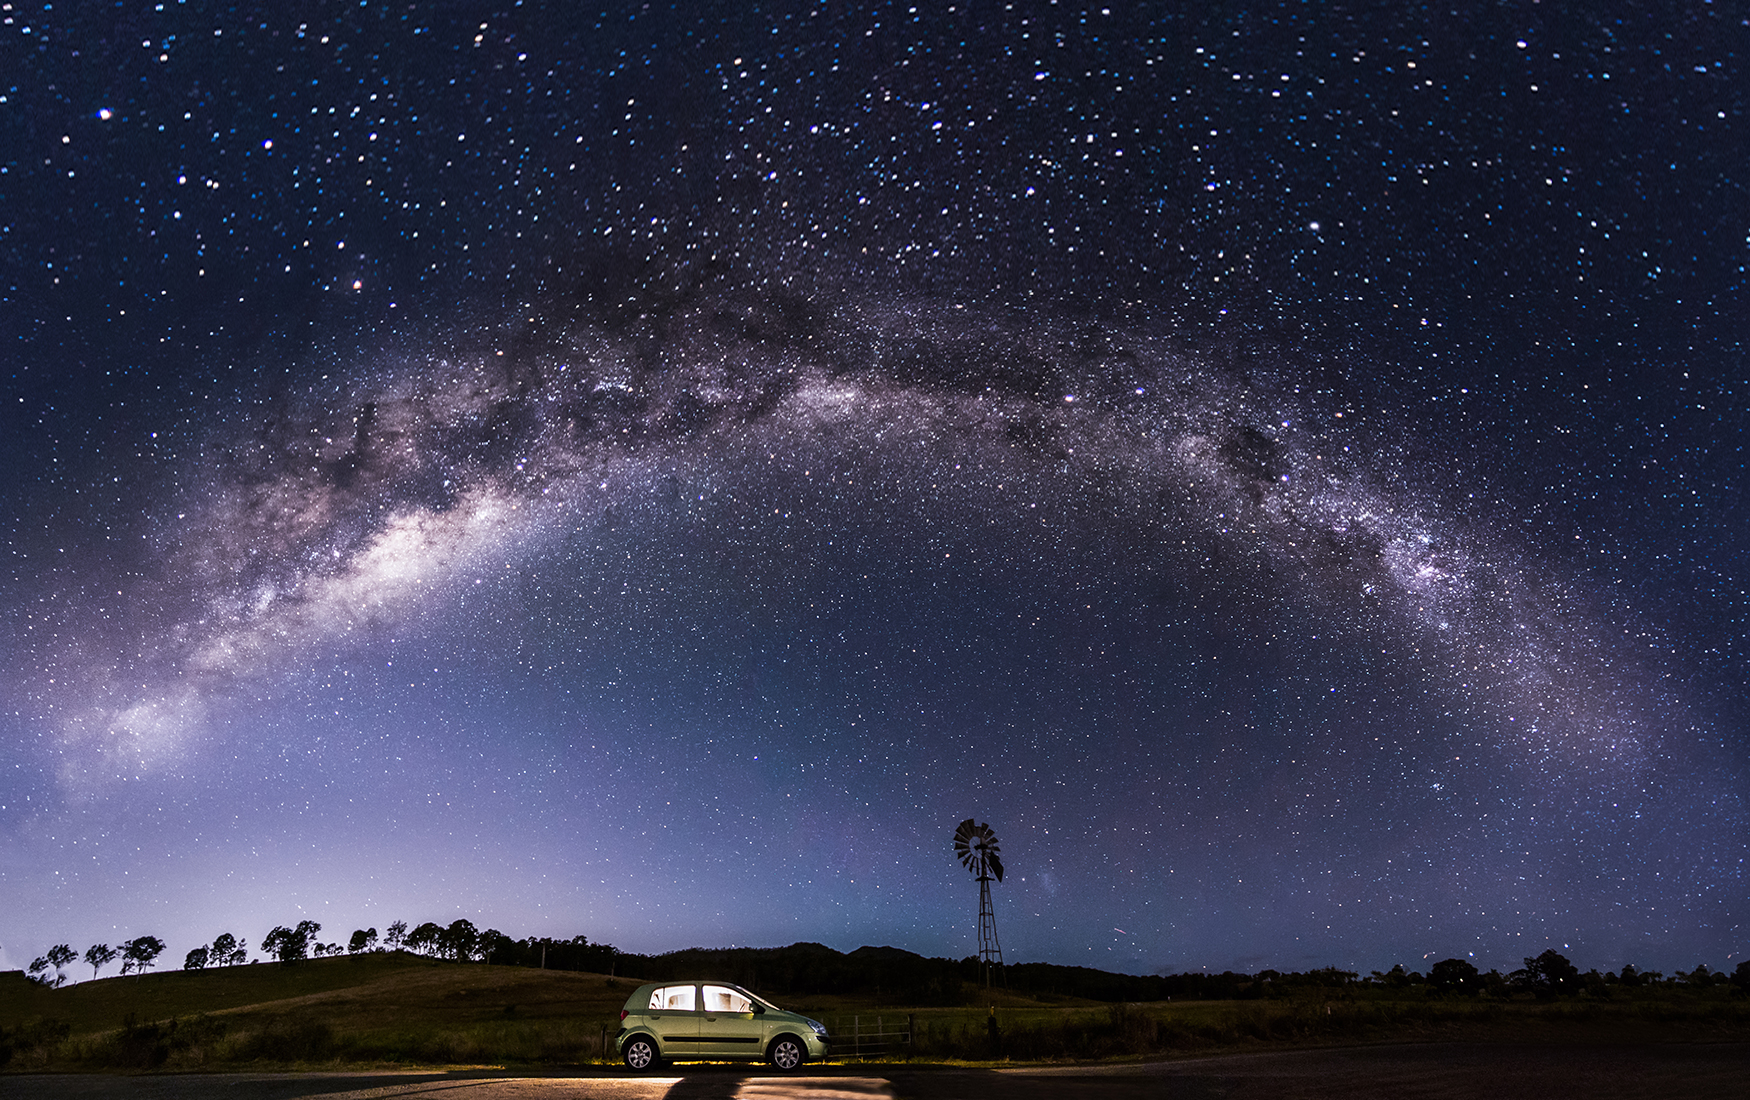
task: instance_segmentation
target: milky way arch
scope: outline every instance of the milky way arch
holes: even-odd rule
[[[807,523],[844,530],[883,510],[934,516],[949,527],[973,514],[994,518],[1021,553],[1053,555],[1078,540],[1108,548],[1103,567],[1123,571],[1125,555],[1148,557],[1167,583],[1228,598],[1246,589],[1269,590],[1258,632],[1322,628],[1344,644],[1382,645],[1385,659],[1474,722],[1484,746],[1535,767],[1612,784],[1632,780],[1676,712],[1652,666],[1621,654],[1623,627],[1577,584],[1489,529],[1471,486],[1448,483],[1402,441],[1415,425],[1308,381],[1293,360],[1232,362],[1176,341],[1166,326],[1105,323],[946,301],[694,286],[657,293],[599,293],[608,306],[542,303],[332,366],[316,381],[253,397],[208,434],[184,479],[175,522],[166,513],[152,540],[152,567],[131,595],[135,610],[109,656],[64,651],[54,665],[92,687],[59,707],[62,730],[128,758],[175,750],[197,733],[209,702],[292,661],[438,609],[481,571],[537,557],[568,531],[650,508],[752,508],[735,496],[757,482],[832,485]],[[773,549],[774,570],[795,565]]]

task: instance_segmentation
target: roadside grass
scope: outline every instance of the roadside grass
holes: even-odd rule
[[[611,1062],[620,1008],[637,978],[441,962],[399,953],[370,956],[114,978],[53,990],[0,988],[0,1065],[10,1072],[223,1070],[244,1068],[526,1066]],[[1303,990],[1273,999],[1106,1004],[996,990],[978,1007],[910,1008],[873,997],[818,996],[784,1006],[823,1019],[842,1035],[879,1017],[882,1029],[910,1029],[911,1044],[889,1048],[869,1061],[977,1065],[1179,1057],[1241,1050],[1391,1042],[1463,1041],[1501,1043],[1632,1044],[1750,1041],[1750,999],[1673,992],[1601,1001],[1443,1000],[1385,990]]]
[[[898,1056],[908,1060],[990,1062],[1063,1062],[1211,1054],[1269,1046],[1290,1047],[1392,1042],[1463,1041],[1501,1043],[1626,1044],[1750,1041],[1750,1001],[1719,999],[1554,1003],[1542,1004],[1531,1001],[1342,999],[1307,998],[1274,1000],[1133,1003],[1088,1008],[967,1010],[925,1009],[914,1012],[915,1031],[911,1047]]]

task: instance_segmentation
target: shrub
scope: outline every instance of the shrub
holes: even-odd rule
[[[307,1062],[325,1060],[335,1055],[337,1044],[333,1028],[325,1022],[306,1018],[277,1017],[267,1020],[259,1029],[240,1038],[235,1048],[235,1055],[239,1060],[256,1061]]]
[[[16,1058],[20,1063],[35,1066],[45,1065],[53,1056],[55,1048],[65,1041],[70,1033],[70,1025],[57,1019],[47,1018],[21,1024],[11,1030],[0,1026],[0,1066],[9,1066]]]
[[[173,1058],[183,1063],[204,1063],[210,1046],[225,1034],[226,1024],[202,1015],[187,1021],[172,1019],[166,1022],[142,1023],[130,1012],[121,1029],[81,1043],[74,1057],[92,1066],[115,1069],[154,1069],[162,1067]]]

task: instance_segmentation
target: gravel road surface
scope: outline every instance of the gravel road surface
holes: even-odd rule
[[[1123,1065],[974,1069],[873,1065],[824,1067],[806,1076],[778,1077],[748,1067],[696,1066],[645,1077],[592,1067],[537,1076],[484,1071],[261,1073],[196,1075],[0,1075],[0,1100],[588,1100],[1085,1100],[1359,1100],[1385,1097],[1412,1100],[1562,1100],[1743,1100],[1750,1095],[1750,1044],[1696,1044],[1638,1047],[1422,1044],[1275,1052]]]

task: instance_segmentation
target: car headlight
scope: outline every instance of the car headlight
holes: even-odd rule
[[[807,1022],[817,1035],[822,1037],[826,1037],[828,1033],[827,1029],[822,1023],[808,1018]]]

